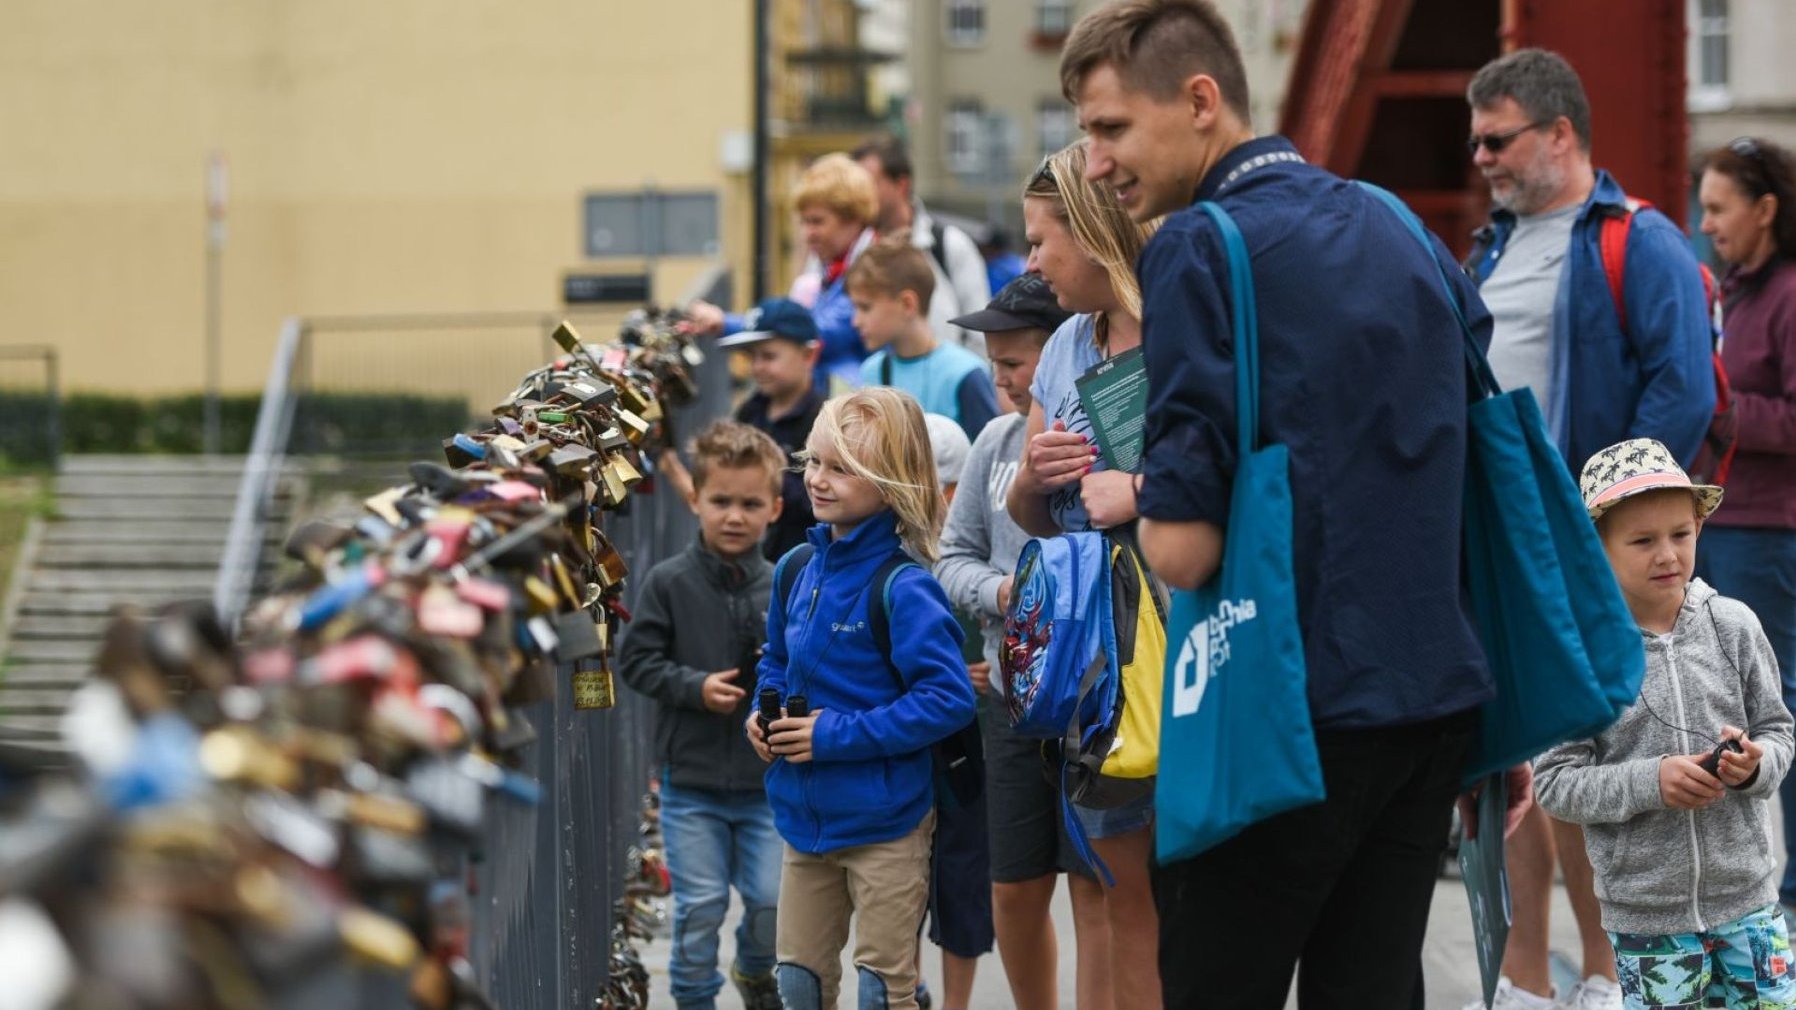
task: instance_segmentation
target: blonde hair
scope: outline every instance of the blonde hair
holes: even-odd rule
[[[917,294],[920,313],[927,313],[937,283],[927,255],[910,243],[909,229],[903,229],[869,246],[848,268],[844,282],[850,291],[860,290],[893,299],[905,290]]]
[[[854,475],[873,483],[896,516],[898,536],[911,553],[929,564],[937,560],[937,542],[945,520],[947,505],[938,485],[932,449],[923,413],[918,401],[909,394],[890,387],[869,387],[825,402],[812,430],[812,437],[833,446],[846,468]],[[808,450],[801,456],[810,459]]]
[[[692,460],[690,471],[694,490],[702,489],[714,468],[762,468],[768,473],[773,493],[778,496],[781,483],[781,475],[788,465],[787,455],[766,433],[749,425],[729,420],[719,420],[705,427],[689,443],[688,452]]]
[[[1104,268],[1126,313],[1138,321],[1142,315],[1141,293],[1134,266],[1143,247],[1160,224],[1160,219],[1143,224],[1131,220],[1107,185],[1089,182],[1085,177],[1087,141],[1079,140],[1046,159],[1026,184],[1023,195],[1049,200],[1055,217],[1067,225],[1079,247]]]
[[[793,191],[794,206],[801,212],[808,207],[821,207],[848,221],[870,225],[877,219],[878,201],[872,176],[860,165],[844,154],[832,153],[819,158],[803,171]]]

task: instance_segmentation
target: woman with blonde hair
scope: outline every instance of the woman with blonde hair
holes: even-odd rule
[[[1099,451],[1076,384],[1078,379],[1109,359],[1138,350],[1141,343],[1141,295],[1133,264],[1158,223],[1136,224],[1106,186],[1085,180],[1086,142],[1082,140],[1048,157],[1030,178],[1023,192],[1025,235],[1030,248],[1029,269],[1040,273],[1053,289],[1061,307],[1076,314],[1054,333],[1044,348],[1032,384],[1024,453],[1007,501],[1011,517],[1028,533],[1037,537],[1126,526],[1138,519],[1136,500],[1139,472],[1115,470]],[[1153,795],[1106,810],[1073,806],[1094,850],[1115,877],[1105,894],[1106,917],[1110,928],[1111,978],[1116,1007],[1153,1009],[1162,1005],[1158,968],[1158,921],[1148,873],[1153,849]]]
[[[816,386],[827,395],[832,376],[853,387],[860,383],[859,364],[868,354],[853,323],[854,309],[844,286],[847,269],[874,240],[878,201],[873,179],[863,167],[842,153],[823,155],[804,170],[793,191],[801,239],[812,260],[793,283],[788,297],[810,309],[820,337],[821,351],[815,374]],[[704,335],[734,334],[747,328],[741,316],[726,313],[716,306],[699,300],[688,307],[692,331]]]
[[[777,567],[769,606],[765,649],[757,671],[759,689],[779,695],[783,716],[764,727],[751,715],[745,730],[768,767],[765,784],[776,827],[786,844],[778,908],[776,977],[788,1010],[834,1007],[841,984],[841,952],[853,919],[860,1007],[915,1008],[919,930],[927,903],[936,800],[931,747],[973,721],[976,703],[961,655],[962,635],[942,587],[910,557],[933,562],[946,512],[923,414],[915,398],[889,387],[872,387],[825,403],[803,453],[806,488],[819,524]],[[876,608],[883,608],[889,640],[877,641],[873,629]]]

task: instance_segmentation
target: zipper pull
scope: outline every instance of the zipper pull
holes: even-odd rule
[[[807,621],[814,617],[819,597],[819,587],[814,586],[811,596],[810,607],[806,617]]]

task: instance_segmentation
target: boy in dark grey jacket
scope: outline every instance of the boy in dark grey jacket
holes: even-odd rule
[[[1583,825],[1604,922],[1615,948],[1620,985],[1627,1006],[1796,1007],[1796,979],[1774,874],[1769,803],[1792,760],[1792,719],[1782,700],[1777,664],[1759,622],[1749,609],[1690,577],[1700,525],[1721,501],[1722,488],[1692,483],[1663,445],[1636,438],[1604,450],[1584,465],[1581,488],[1624,596],[1645,638],[1647,668],[1638,702],[1596,739],[1561,744],[1540,759],[1535,770],[1537,802],[1552,816]]]
[[[780,1003],[772,973],[782,849],[763,788],[764,766],[741,730],[752,706],[754,669],[764,634],[772,568],[758,549],[762,536],[782,508],[780,489],[787,456],[765,433],[741,423],[722,421],[703,429],[690,447],[692,488],[688,501],[699,520],[700,538],[688,550],[653,567],[644,578],[635,614],[620,643],[617,670],[627,685],[657,701],[655,748],[661,771],[662,824],[675,901],[670,979],[673,999],[680,1010],[712,1010],[723,980],[717,964],[718,936],[734,885],[745,904],[732,976],[749,1010],[778,1010]]]

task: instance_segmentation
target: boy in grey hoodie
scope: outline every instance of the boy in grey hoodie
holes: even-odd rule
[[[1566,743],[1545,754],[1536,765],[1536,799],[1550,815],[1583,825],[1604,923],[1614,944],[1621,987],[1627,1007],[1796,1007],[1796,977],[1774,876],[1769,803],[1792,760],[1792,719],[1782,700],[1778,669],[1768,641],[1751,610],[1690,577],[1700,525],[1721,501],[1722,488],[1693,484],[1662,444],[1635,438],[1604,450],[1586,462],[1580,482],[1622,592],[1645,639],[1647,666],[1639,700],[1596,739]]]

